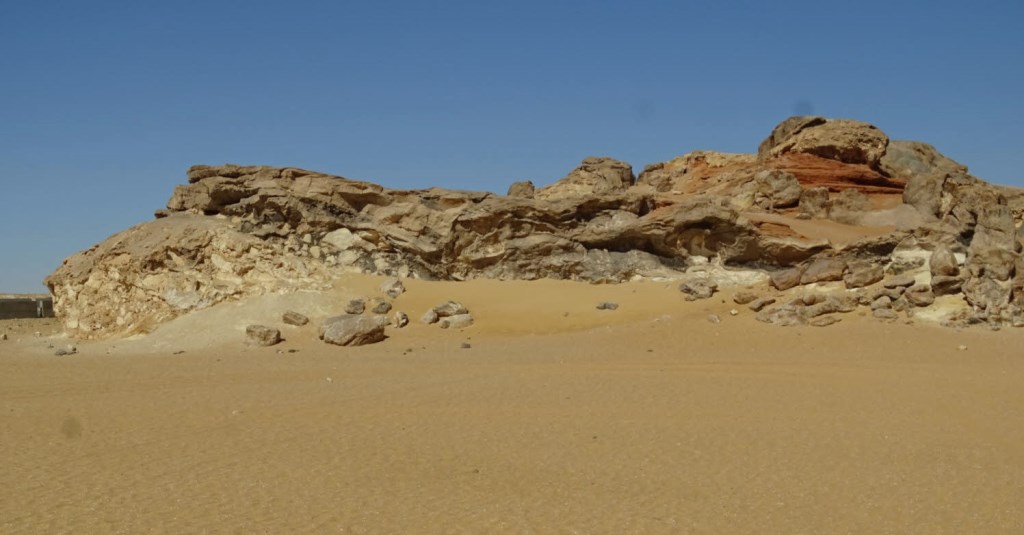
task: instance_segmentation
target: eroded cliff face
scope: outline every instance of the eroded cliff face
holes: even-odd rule
[[[639,277],[676,277],[711,257],[728,266],[765,270],[806,269],[815,258],[828,257],[843,265],[891,265],[894,250],[911,245],[927,253],[940,246],[967,257],[955,280],[980,319],[1011,322],[1021,312],[1024,272],[1021,268],[1020,196],[1013,190],[991,186],[967,174],[966,168],[920,143],[891,141],[877,128],[856,121],[803,117],[786,120],[762,143],[757,156],[699,151],[645,169],[637,178],[627,163],[607,158],[589,158],[559,182],[537,190],[519,183],[511,196],[439,189],[407,191],[294,168],[251,166],[194,166],[155,221],[138,225],[66,260],[46,281],[55,298],[55,309],[71,334],[87,338],[143,332],[173,317],[226,300],[263,293],[326,288],[339,273],[353,271],[432,279],[458,280],[481,277],[515,279],[557,278],[612,283]],[[837,224],[847,231],[843,239],[815,229],[834,229]]]

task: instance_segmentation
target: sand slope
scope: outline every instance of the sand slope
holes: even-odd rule
[[[32,322],[0,323],[13,334],[0,349],[0,533],[311,532],[823,533],[1020,533],[1024,524],[1024,364],[1021,331],[955,330],[923,325],[886,324],[850,313],[831,328],[783,328],[757,323],[752,313],[723,296],[688,304],[669,283],[648,282],[606,286],[561,282],[406,283],[410,291],[395,302],[415,319],[383,343],[359,348],[333,348],[315,341],[315,326],[285,329],[286,343],[266,349],[240,345],[245,322],[274,320],[281,308],[303,308],[312,315],[335,313],[349,295],[370,295],[379,278],[353,278],[331,295],[298,294],[218,307],[171,322],[150,336],[134,340],[79,345],[80,355],[56,358],[45,344],[67,341],[31,337]],[[463,300],[477,316],[477,326],[447,332],[415,321],[425,308],[448,298]],[[621,304],[614,312],[593,309],[605,299]],[[706,321],[710,312],[721,316],[720,325]]]

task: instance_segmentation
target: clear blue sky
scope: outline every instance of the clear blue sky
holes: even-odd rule
[[[927,140],[989,181],[1024,186],[1024,2],[995,2],[739,2],[387,1],[279,2],[237,1],[109,2],[0,0],[0,291],[42,291],[41,280],[67,256],[132,225],[152,218],[193,163],[237,163],[299,166],[402,188],[438,186],[503,192],[510,182],[529,178],[541,185],[557,180],[588,155],[608,155],[631,162],[635,169],[697,149],[752,152],[776,123],[795,112],[861,119],[878,125],[893,138]]]

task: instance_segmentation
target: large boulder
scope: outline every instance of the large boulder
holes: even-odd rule
[[[850,164],[862,164],[875,168],[886,151],[889,139],[881,130],[870,124],[848,119],[827,119],[820,117],[791,117],[777,126],[759,147],[759,157],[765,160],[788,153],[801,153]]]
[[[1015,224],[1012,213],[1004,197],[993,193],[988,195],[981,195],[982,203],[974,207],[975,222],[965,265],[966,275],[962,289],[966,300],[978,310],[991,314],[1001,314],[1012,298],[1012,286],[1010,280],[1014,275],[1016,262],[1021,252],[1021,246],[1017,239]]]
[[[924,215],[934,218],[939,214],[942,202],[943,187],[947,177],[956,174],[964,175],[967,171],[966,167],[939,153],[932,145],[913,141],[894,140],[890,142],[885,153],[879,162],[879,169],[889,177],[902,179],[906,181],[903,197],[905,203],[914,207]]]
[[[929,268],[932,276],[955,276],[959,274],[959,264],[953,252],[946,245],[939,245],[934,250],[929,258]]]
[[[843,279],[847,267],[846,262],[841,259],[824,257],[817,259],[810,263],[802,273],[800,279],[800,284],[807,284],[819,282],[839,281]]]
[[[358,346],[379,342],[385,339],[385,327],[389,324],[389,320],[383,316],[367,316],[347,314],[328,318],[324,320],[319,330],[319,338],[327,343],[342,346]]]

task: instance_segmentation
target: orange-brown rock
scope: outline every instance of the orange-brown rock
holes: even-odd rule
[[[824,187],[835,193],[849,188],[868,194],[901,194],[907,182],[903,179],[886,177],[866,164],[851,164],[810,154],[789,152],[763,161],[765,166],[786,171],[795,176],[805,188]]]

